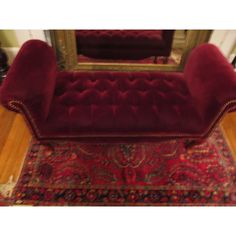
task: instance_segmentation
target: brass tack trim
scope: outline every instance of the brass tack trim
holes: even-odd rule
[[[126,137],[140,137],[145,136],[161,138],[163,137],[176,138],[174,137],[183,138],[204,138],[211,134],[213,131],[216,123],[220,122],[223,117],[223,114],[231,111],[235,109],[236,109],[236,99],[234,99],[224,104],[220,110],[220,111],[216,116],[203,134],[197,135],[199,134],[195,134],[181,133],[182,132],[169,134],[170,133],[146,134],[141,133],[137,134],[123,134],[119,136],[120,135],[114,134],[105,134],[95,135],[93,134],[87,135],[80,134],[82,135],[65,135],[67,136],[62,135],[58,135],[55,137],[45,136],[41,134],[37,126],[34,118],[31,114],[26,105],[22,102],[18,100],[10,100],[8,103],[9,106],[14,109],[20,112],[21,113],[26,114],[30,120],[31,123],[28,123],[27,117],[25,117],[26,122],[29,126],[31,130],[35,133],[38,138],[44,138],[48,139],[55,138],[73,138],[88,137],[86,138],[95,137],[115,137],[119,138]],[[235,105],[227,109],[228,106],[233,104]],[[17,104],[19,105],[21,106],[17,106]]]

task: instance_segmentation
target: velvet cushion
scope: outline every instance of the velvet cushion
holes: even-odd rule
[[[159,132],[171,133],[186,132],[197,133],[201,127],[202,122],[199,118],[184,80],[183,75],[178,73],[144,72],[78,72],[74,73],[66,72],[58,73],[54,96],[52,101],[51,108],[47,121],[41,127],[49,136],[52,131],[64,136],[77,135],[77,136],[84,135],[94,136],[105,135],[117,135],[154,134]]]

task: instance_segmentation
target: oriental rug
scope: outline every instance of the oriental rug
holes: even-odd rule
[[[127,205],[138,206],[143,205],[158,206],[177,206],[236,205],[236,166],[228,146],[219,128],[218,127],[207,141],[186,151],[182,141],[176,141],[157,143],[108,144],[104,143],[83,143],[68,141],[53,141],[43,144],[32,140],[20,177],[11,197],[11,205],[58,206],[101,205]]]

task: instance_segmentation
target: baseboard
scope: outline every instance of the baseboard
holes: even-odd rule
[[[2,48],[6,53],[7,55],[9,60],[8,61],[9,64],[11,64],[19,50],[19,47],[4,47]]]

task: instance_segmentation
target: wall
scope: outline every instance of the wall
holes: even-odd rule
[[[20,46],[25,42],[28,40],[33,39],[39,39],[43,41],[46,41],[45,36],[45,34],[43,30],[15,30],[15,33]]]
[[[228,58],[230,58],[230,56],[235,46],[236,40],[236,30],[214,30],[212,34],[210,39],[210,43],[212,43],[219,47],[224,55]]]
[[[19,49],[24,42],[30,39],[39,39],[45,41],[46,41],[45,35],[43,30],[0,30],[0,40],[2,43],[2,48],[4,49],[8,56],[9,60],[9,64],[11,64],[16,55],[19,50]]]
[[[9,63],[10,64],[11,64],[13,60],[19,49],[19,44],[15,30],[0,30],[0,38],[1,46],[7,54],[8,55]]]
[[[16,35],[14,30],[0,30],[0,38],[1,46],[4,47],[19,47],[19,43],[18,43]]]

